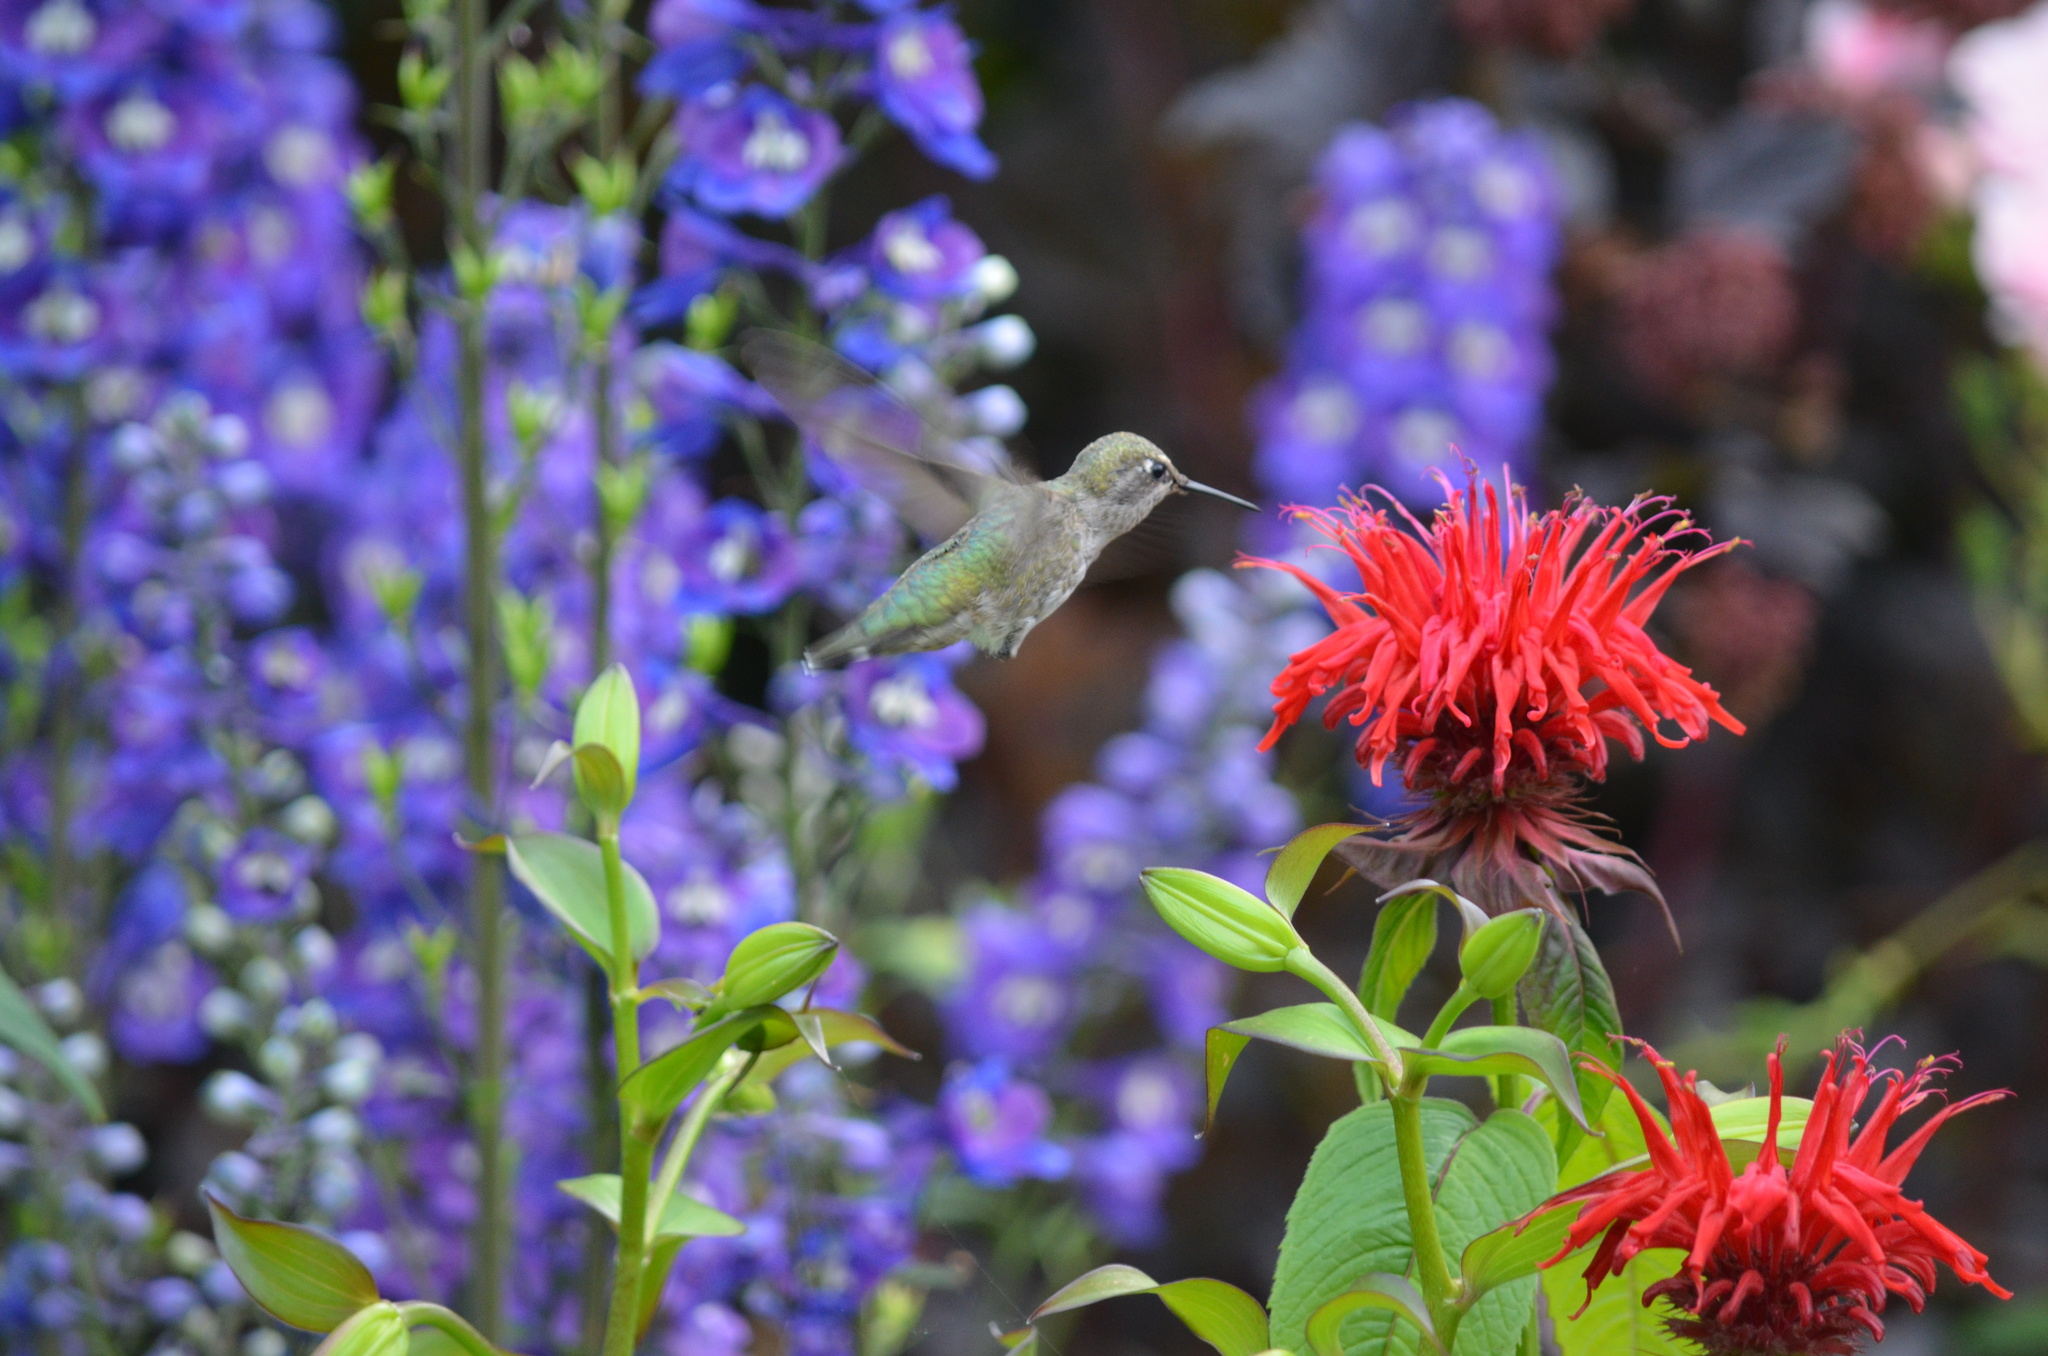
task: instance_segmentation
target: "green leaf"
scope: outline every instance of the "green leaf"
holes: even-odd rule
[[[1585,1120],[1568,1052],[1556,1035],[1532,1028],[1487,1025],[1457,1029],[1447,1033],[1435,1050],[1402,1050],[1406,1068],[1434,1074],[1477,1076],[1513,1074],[1535,1077],[1545,1084],[1571,1117],[1583,1126]]]
[[[20,987],[5,972],[0,972],[0,1041],[43,1065],[96,1122],[105,1120],[104,1106],[97,1090],[77,1069],[64,1054],[57,1037]]]
[[[1273,1345],[1295,1351],[1306,1351],[1306,1325],[1316,1311],[1369,1273],[1406,1273],[1413,1249],[1403,1197],[1390,1104],[1378,1102],[1356,1109],[1333,1124],[1317,1148],[1290,1207],[1271,1292]],[[1460,1103],[1426,1097],[1420,1105],[1425,1155],[1434,1175],[1460,1137],[1476,1125],[1475,1117]],[[1362,1310],[1343,1324],[1344,1351],[1353,1355],[1381,1349],[1391,1316]]]
[[[1258,1356],[1269,1349],[1267,1317],[1263,1308],[1252,1297],[1236,1287],[1206,1278],[1185,1279],[1161,1285],[1137,1268],[1116,1264],[1095,1268],[1056,1292],[1031,1314],[1028,1321],[1034,1324],[1042,1318],[1119,1297],[1154,1293],[1200,1338],[1224,1356]]]
[[[1140,873],[1149,900],[1164,921],[1184,938],[1202,950],[1234,967],[1255,972],[1275,972],[1283,968],[1288,956],[1303,944],[1285,915],[1271,905],[1230,882],[1204,872],[1183,868],[1157,867]]]
[[[1432,1349],[1441,1352],[1442,1347],[1423,1298],[1405,1278],[1388,1273],[1374,1273],[1361,1278],[1351,1289],[1322,1305],[1310,1318],[1306,1330],[1308,1342],[1315,1356],[1341,1356],[1345,1349],[1340,1341],[1340,1332],[1345,1319],[1356,1313],[1371,1309],[1382,1310],[1408,1320],[1428,1341]]]
[[[223,1257],[253,1301],[284,1324],[314,1332],[332,1332],[360,1310],[379,1301],[376,1283],[367,1268],[344,1245],[302,1226],[244,1218],[210,1195],[205,1198],[213,1221],[215,1242]]]
[[[669,1237],[657,1242],[650,1250],[644,1266],[638,1299],[637,1335],[644,1337],[656,1314],[671,1270],[678,1254],[688,1239],[681,1237]]]
[[[512,873],[602,966],[609,966],[611,939],[601,851],[596,843],[561,833],[535,832],[507,835],[504,846]],[[627,863],[624,870],[629,936],[635,959],[644,958],[659,940],[659,916],[652,891],[638,871]]]
[[[735,1236],[745,1232],[745,1223],[679,1191],[671,1194],[655,1232],[655,1241],[720,1236]],[[622,1182],[618,1174],[594,1174],[556,1182],[558,1189],[589,1206],[617,1229],[620,1217]]]
[[[1578,1065],[1577,1056],[1590,1055],[1616,1071],[1622,1062],[1622,1025],[1610,980],[1589,936],[1575,919],[1552,917],[1547,924],[1537,958],[1519,986],[1520,1002],[1529,1024],[1559,1037],[1573,1056],[1576,1084],[1588,1123],[1597,1123],[1615,1089],[1604,1077]],[[1560,1160],[1568,1163],[1583,1132],[1576,1124],[1566,1123],[1559,1126],[1557,1144]]]
[[[1205,1040],[1205,1065],[1206,1111],[1202,1134],[1206,1136],[1213,1125],[1217,1106],[1224,1087],[1238,1057],[1249,1043],[1251,1038],[1220,1027],[1208,1029]]]
[[[633,797],[640,755],[641,721],[639,705],[630,676],[622,664],[614,663],[598,676],[579,703],[574,722],[572,740],[579,756],[576,772],[578,789],[590,803],[590,794],[584,790],[586,773],[581,755],[585,748],[594,746],[605,750],[615,762],[618,781],[611,790],[616,799],[612,814],[620,813]],[[605,813],[595,802],[590,805],[594,812]]]
[[[1330,1058],[1354,1062],[1373,1062],[1376,1057],[1345,1013],[1333,1003],[1319,1002],[1280,1008],[1224,1024],[1221,1030],[1237,1035],[1264,1040]],[[1377,1024],[1391,1047],[1416,1043],[1417,1038],[1385,1021]]]
[[[1431,956],[1437,941],[1436,896],[1428,891],[1395,896],[1383,906],[1375,923],[1371,948],[1359,985],[1359,996],[1370,1013],[1386,1021],[1396,1020],[1402,999]]]
[[[466,1348],[451,1335],[440,1329],[428,1326],[421,1326],[410,1330],[406,1356],[471,1356]]]
[[[757,1008],[723,1018],[693,1033],[689,1039],[639,1068],[619,1086],[620,1104],[632,1123],[655,1132],[717,1065],[727,1049],[762,1026],[772,1012],[780,1016],[779,1010]]]
[[[1266,897],[1284,917],[1291,919],[1311,882],[1331,850],[1341,841],[1364,831],[1366,826],[1341,823],[1330,823],[1310,828],[1297,835],[1279,852],[1268,873],[1265,885]]]
[[[397,1305],[386,1301],[376,1301],[360,1309],[350,1316],[314,1349],[314,1356],[406,1356],[409,1346],[408,1326]]]
[[[1633,1356],[1698,1356],[1698,1347],[1671,1334],[1666,1323],[1679,1315],[1666,1299],[1645,1305],[1644,1296],[1650,1285],[1676,1275],[1686,1256],[1678,1249],[1646,1250],[1630,1260],[1619,1275],[1608,1277],[1589,1301],[1583,1271],[1595,1245],[1591,1245],[1540,1274],[1559,1350],[1566,1356],[1610,1356],[1620,1352]]]
[[[729,955],[719,990],[719,998],[706,1013],[770,1004],[817,978],[831,963],[838,950],[838,940],[825,930],[800,922],[783,922],[762,927],[742,938]]]
[[[685,978],[672,978],[642,986],[639,997],[643,1003],[656,998],[664,999],[679,1009],[695,1012],[709,1005],[714,999],[713,990],[699,982]]]
[[[1550,1137],[1534,1119],[1515,1109],[1497,1110],[1456,1145],[1449,1156],[1435,1194],[1437,1219],[1445,1247],[1452,1257],[1460,1256],[1474,1239],[1537,1208],[1554,1193],[1557,1171]],[[1531,1314],[1537,1282],[1532,1275],[1504,1283],[1476,1300],[1458,1325],[1453,1356],[1486,1356],[1514,1351]],[[1404,1333],[1397,1333],[1389,1348],[1408,1349]]]
[[[793,1040],[763,1052],[742,1082],[741,1087],[771,1083],[784,1071],[817,1052],[818,1044],[828,1048],[857,1043],[875,1044],[891,1054],[912,1060],[921,1060],[921,1054],[897,1041],[872,1019],[862,1014],[833,1009],[814,1008],[790,1015],[793,1027],[800,1036],[804,1026],[813,1026],[817,1041],[806,1035],[801,1042]]]
[[[1466,1295],[1477,1297],[1501,1285],[1535,1274],[1545,1262],[1556,1256],[1564,1246],[1581,1206],[1575,1202],[1553,1208],[1526,1220],[1510,1221],[1476,1239],[1465,1249],[1460,1266]]]

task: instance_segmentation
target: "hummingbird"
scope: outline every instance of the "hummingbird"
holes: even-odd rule
[[[1104,548],[1143,521],[1168,496],[1198,492],[1256,512],[1259,505],[1188,478],[1154,442],[1131,432],[1110,433],[1085,446],[1066,473],[1050,481],[1037,480],[994,449],[950,436],[870,376],[828,350],[785,333],[754,331],[740,342],[746,365],[820,451],[861,485],[883,496],[925,539],[940,538],[859,615],[805,651],[804,662],[812,670],[877,656],[942,649],[964,639],[992,658],[1011,659],[1030,632],[1077,589]]]

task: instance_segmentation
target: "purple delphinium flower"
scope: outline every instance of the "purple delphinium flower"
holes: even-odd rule
[[[1076,1017],[1076,996],[1071,987],[1072,960],[1046,937],[1031,917],[989,902],[970,909],[961,926],[967,968],[944,1007],[949,1041],[969,1058],[999,1057],[1029,1068],[1051,1056],[1061,1046]]]
[[[1005,1060],[988,1059],[974,1065],[958,1065],[949,1070],[939,1096],[939,1114],[957,1161],[968,1178],[983,1187],[1002,1188],[1025,1178],[1060,1180],[1072,1168],[1069,1150],[1045,1138],[1053,1117],[1052,1101],[1041,1087],[1013,1076]]]
[[[217,984],[212,970],[180,942],[164,941],[117,981],[108,1029],[113,1046],[124,1058],[138,1062],[188,1063],[204,1055],[211,1043],[199,1020],[200,1003]]]
[[[912,774],[936,790],[949,791],[957,784],[956,765],[980,752],[986,727],[981,713],[951,683],[951,669],[964,656],[944,653],[910,655],[858,662],[847,669],[843,689],[848,741],[881,780],[876,789],[886,795],[891,782]]]
[[[954,20],[942,12],[904,10],[892,13],[875,29],[875,83],[879,105],[933,160],[976,180],[993,176],[997,161],[977,136],[985,105],[972,68],[972,48]]]
[[[868,265],[875,285],[888,295],[909,301],[932,302],[962,296],[972,289],[972,269],[987,253],[978,235],[951,215],[950,205],[944,197],[935,197],[881,217],[866,247]]]
[[[734,410],[762,417],[776,412],[771,399],[721,358],[669,343],[648,343],[635,354],[632,363],[634,384],[647,400],[654,419],[646,437],[670,455],[687,458],[701,457],[715,448],[724,435],[724,417]]]
[[[682,574],[678,605],[693,611],[757,614],[773,610],[800,584],[802,559],[782,518],[741,499],[725,499],[710,506],[699,521],[671,545]]]
[[[738,93],[723,85],[684,107],[678,114],[679,159],[669,173],[668,184],[712,211],[728,214],[747,213],[774,218],[787,217],[803,206],[838,166],[843,156],[839,128],[828,114],[799,106],[766,86],[750,85]]]
[[[1327,502],[1339,486],[1381,482],[1402,498],[1434,499],[1433,471],[1467,457],[1487,465],[1529,457],[1551,371],[1544,333],[1554,307],[1548,276],[1559,249],[1559,198],[1539,146],[1525,133],[1504,133],[1483,108],[1464,100],[1445,99],[1398,108],[1383,127],[1354,124],[1337,132],[1317,165],[1318,210],[1304,228],[1303,313],[1286,370],[1256,396],[1251,406],[1260,478],[1277,494],[1305,502]]]

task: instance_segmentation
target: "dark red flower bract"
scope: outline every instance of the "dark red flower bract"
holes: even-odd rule
[[[1985,1270],[1986,1257],[1902,1194],[1901,1184],[1938,1127],[1961,1110],[2009,1095],[1988,1091],[1942,1107],[1897,1147],[1886,1152],[1886,1139],[1899,1117],[1940,1092],[1931,1085],[1954,1060],[1924,1059],[1911,1073],[1872,1069],[1866,1052],[1846,1037],[1830,1054],[1791,1167],[1783,1165],[1776,1142],[1784,1108],[1781,1055],[1770,1056],[1771,1110],[1762,1152],[1736,1175],[1691,1072],[1681,1077],[1646,1044],[1640,1047],[1656,1066],[1670,1107],[1670,1139],[1627,1080],[1596,1065],[1628,1097],[1643,1130],[1652,1163],[1644,1170],[1611,1172],[1553,1198],[1542,1210],[1577,1202],[1582,1208],[1555,1263],[1597,1238],[1601,1240],[1585,1273],[1589,1294],[1645,1248],[1678,1248],[1688,1253],[1679,1273],[1648,1288],[1644,1303],[1665,1297],[1684,1313],[1670,1327],[1712,1356],[1847,1356],[1866,1334],[1881,1340],[1886,1299],[1897,1294],[1917,1313],[1935,1284],[1937,1265],[1947,1265],[1963,1281],[2010,1298]],[[1853,1123],[1870,1092],[1882,1094],[1858,1131]]]
[[[1509,485],[1504,506],[1493,484],[1469,480],[1462,492],[1444,481],[1448,501],[1426,528],[1399,505],[1350,497],[1337,510],[1292,509],[1353,562],[1362,580],[1358,592],[1342,593],[1296,565],[1252,557],[1239,563],[1289,571],[1317,595],[1335,624],[1334,633],[1297,654],[1273,683],[1275,721],[1262,746],[1269,748],[1317,696],[1331,692],[1323,723],[1360,726],[1356,755],[1378,783],[1393,760],[1409,788],[1432,799],[1391,838],[1354,838],[1339,851],[1368,878],[1389,886],[1423,875],[1446,881],[1495,911],[1535,900],[1560,908],[1553,882],[1658,893],[1648,873],[1630,853],[1594,829],[1576,804],[1585,781],[1605,778],[1609,738],[1642,757],[1646,734],[1673,748],[1705,736],[1712,722],[1743,733],[1711,688],[1657,648],[1643,627],[1677,575],[1736,543],[1687,549],[1672,542],[1703,535],[1661,498],[1641,497],[1623,508],[1604,508],[1576,498],[1557,510],[1534,514],[1522,489]]]

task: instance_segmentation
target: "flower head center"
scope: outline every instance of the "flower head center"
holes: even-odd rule
[[[795,173],[805,168],[812,157],[808,140],[778,112],[771,109],[762,112],[757,116],[741,150],[742,162],[751,169],[783,173]]]
[[[938,716],[938,706],[926,687],[915,675],[906,673],[897,675],[876,684],[869,694],[869,707],[876,719],[887,725],[898,728],[925,729],[934,724]]]
[[[929,73],[936,66],[936,59],[922,33],[913,28],[893,35],[886,44],[885,59],[892,73],[904,80],[915,80]]]
[[[15,215],[0,217],[0,275],[12,274],[28,263],[34,255],[35,239],[27,224]]]
[[[169,108],[149,94],[135,93],[123,99],[111,108],[105,118],[104,129],[108,140],[118,149],[133,154],[142,154],[160,149],[171,140],[177,129],[177,119]]]
[[[75,0],[53,0],[31,14],[24,26],[23,33],[27,46],[32,50],[46,56],[71,56],[89,49],[97,35],[97,24],[91,13]]]
[[[931,273],[943,264],[943,255],[919,226],[913,223],[901,223],[890,229],[883,242],[883,251],[890,264],[897,272],[908,275]]]
[[[61,285],[41,294],[23,310],[24,327],[32,334],[52,343],[73,344],[85,341],[98,330],[101,316],[99,304],[88,296]]]

